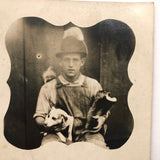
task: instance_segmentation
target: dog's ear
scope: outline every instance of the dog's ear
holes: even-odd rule
[[[66,121],[68,120],[68,117],[67,117],[63,115],[60,116]]]
[[[95,99],[97,100],[103,98],[106,94],[107,92],[104,90],[99,90],[96,94]]]
[[[117,98],[116,97],[112,97],[110,96],[110,92],[107,92],[105,96],[107,100],[114,103],[115,102],[117,102]]]

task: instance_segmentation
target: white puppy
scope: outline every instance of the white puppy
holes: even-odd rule
[[[72,141],[72,131],[74,118],[66,113],[64,110],[53,107],[52,107],[48,115],[46,116],[45,121],[46,122],[44,122],[47,127],[52,127],[53,125],[53,127],[57,125],[61,127],[60,129],[61,131],[66,129],[68,126],[68,136],[67,138],[60,132],[55,133],[58,135],[62,142],[66,142],[67,140]]]

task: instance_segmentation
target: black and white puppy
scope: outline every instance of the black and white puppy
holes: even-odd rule
[[[62,131],[66,129],[68,126],[68,135],[67,139],[61,132],[56,132],[56,133],[59,137],[62,142],[66,142],[67,140],[72,141],[72,131],[74,118],[66,113],[64,110],[58,108],[52,107],[48,115],[46,116],[45,121],[45,126],[50,127],[54,127],[58,126],[59,129],[60,127],[60,131]]]
[[[85,132],[90,132],[94,133],[99,132],[102,128],[103,127],[105,128],[105,132],[107,128],[107,125],[105,125],[105,122],[108,117],[110,113],[110,110],[113,104],[117,102],[117,98],[116,97],[112,97],[110,96],[110,92],[102,91],[98,91],[96,95],[92,105],[89,110],[87,116],[87,121],[86,123],[84,132],[81,134],[87,133]]]

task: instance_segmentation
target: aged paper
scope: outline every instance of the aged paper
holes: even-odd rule
[[[0,18],[1,27],[0,32],[0,50],[1,54],[0,65],[0,99],[1,113],[0,120],[0,159],[6,160],[11,159],[25,159],[29,160],[48,159],[46,160],[55,159],[105,159],[116,160],[114,159],[125,160],[137,160],[142,159],[149,160],[150,158],[151,121],[152,97],[152,83],[153,61],[153,3],[119,3],[97,2],[71,2],[45,1],[45,0],[25,2],[23,1],[18,0],[14,1],[6,1],[1,4],[0,9],[1,13]],[[24,17],[35,17],[40,18],[55,26],[64,26],[70,22],[79,27],[90,27],[104,20],[111,19],[120,21],[128,25],[133,31],[135,38],[135,47],[127,68],[129,80],[132,84],[127,97],[127,101],[129,109],[133,117],[134,123],[132,132],[126,143],[119,148],[110,150],[101,148],[92,144],[84,142],[80,142],[74,143],[68,146],[62,143],[54,142],[56,143],[48,143],[47,145],[30,150],[20,149],[9,143],[4,136],[4,118],[10,104],[11,90],[7,82],[10,76],[11,70],[11,63],[9,55],[7,51],[6,42],[6,35],[11,25],[15,22]],[[21,35],[21,31],[16,31],[20,33]]]

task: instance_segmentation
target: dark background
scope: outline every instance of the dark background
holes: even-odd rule
[[[49,66],[53,66],[53,67],[57,74],[60,72],[55,55],[55,53],[59,51],[60,45],[63,35],[64,30],[75,25],[71,23],[64,26],[54,26],[42,19],[34,17],[26,17],[18,20],[10,26],[6,35],[6,47],[11,60],[11,73],[8,81],[11,91],[11,98],[9,108],[4,119],[4,134],[7,140],[13,145],[23,149],[32,149],[40,146],[41,137],[38,129],[33,119],[33,115],[35,111],[38,94],[41,87],[43,85],[42,74]],[[129,61],[133,53],[135,45],[135,38],[133,33],[129,26],[122,22],[115,20],[109,19],[101,22],[91,27],[81,29],[84,35],[86,43],[88,47],[89,54],[85,65],[82,69],[82,73],[99,81],[104,89],[111,92],[111,96],[117,96],[118,101],[111,110],[111,114],[107,122],[108,128],[105,138],[106,142],[112,150],[121,146],[127,141],[131,134],[133,129],[133,118],[128,105],[127,100],[128,92],[132,84],[129,80],[127,70]]]

